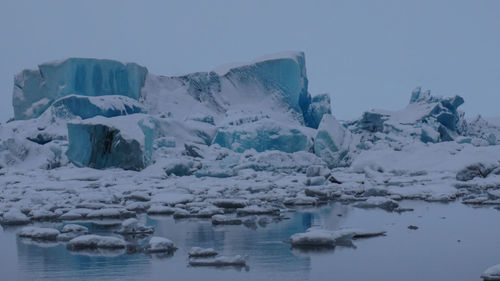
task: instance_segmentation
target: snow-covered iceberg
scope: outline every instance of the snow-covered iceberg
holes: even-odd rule
[[[38,70],[24,70],[15,76],[13,102],[15,119],[25,119],[36,118],[48,108],[53,101],[61,97],[72,94],[91,96],[114,95],[123,95],[138,100],[148,72],[146,68],[133,63],[129,63],[125,64],[117,61],[80,58],[71,58],[64,60],[51,63],[45,63],[38,66]]]

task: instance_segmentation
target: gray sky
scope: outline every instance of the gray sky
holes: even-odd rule
[[[44,1],[0,0],[0,122],[13,116],[11,102],[13,75],[25,68],[34,68],[42,62],[69,57],[87,57],[108,58],[139,63],[147,67],[152,73],[170,75],[209,70],[221,64],[244,61],[267,54],[288,50],[300,50],[305,52],[311,94],[329,92],[332,97],[334,115],[341,119],[351,119],[372,108],[397,109],[405,106],[414,87],[420,85],[442,95],[460,94],[467,100],[463,108],[469,117],[479,113],[485,116],[500,116],[500,1],[421,0],[417,1],[378,1],[374,0],[318,1],[273,0],[251,1],[188,1],[130,1],[120,0],[90,1],[50,0]]]

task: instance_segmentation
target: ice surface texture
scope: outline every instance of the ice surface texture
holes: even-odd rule
[[[45,63],[38,66],[38,70],[25,70],[15,76],[13,102],[15,119],[28,119],[38,117],[55,100],[66,95],[75,94],[89,96],[116,95],[123,95],[138,100],[140,97],[140,90],[144,85],[147,69],[134,63],[130,63],[124,64],[118,61],[80,58],[70,58],[65,60],[51,63]]]

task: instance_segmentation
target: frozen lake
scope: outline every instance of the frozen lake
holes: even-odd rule
[[[63,244],[38,244],[16,237],[17,228],[9,227],[0,230],[0,271],[2,280],[189,280],[416,280],[481,280],[479,276],[489,266],[500,263],[500,225],[499,220],[500,212],[492,207],[475,208],[458,203],[443,204],[414,201],[403,201],[400,206],[415,209],[411,212],[392,213],[381,210],[367,210],[337,203],[310,209],[304,209],[284,214],[291,219],[275,223],[258,225],[254,227],[238,226],[213,226],[209,220],[195,219],[174,220],[171,216],[143,217],[139,219],[156,228],[155,236],[166,237],[174,241],[178,249],[173,256],[160,256],[141,254],[120,254],[108,256],[90,256],[69,252]],[[369,230],[387,230],[386,236],[354,241],[355,247],[338,247],[330,250],[306,252],[290,248],[284,241],[295,233],[304,231],[311,226],[319,226],[332,230],[342,227],[354,227]],[[248,255],[247,268],[226,268],[192,267],[188,265],[188,251],[193,246],[214,248],[220,253],[226,255]],[[111,233],[117,226],[82,222],[93,233]],[[61,227],[61,224],[46,223],[41,226]],[[408,229],[409,225],[418,226],[417,230]]]

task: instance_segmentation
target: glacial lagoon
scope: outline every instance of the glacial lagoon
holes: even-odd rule
[[[500,224],[496,223],[500,211],[492,207],[476,207],[459,203],[431,203],[419,201],[402,201],[401,206],[415,210],[401,213],[372,209],[362,209],[336,202],[314,208],[301,208],[285,213],[286,219],[275,222],[269,219],[256,220],[255,225],[213,226],[209,219],[175,219],[171,216],[138,216],[139,220],[155,228],[155,236],[167,237],[173,241],[178,249],[171,255],[160,255],[128,252],[78,253],[68,251],[64,243],[44,243],[20,238],[16,234],[22,227],[5,227],[0,230],[0,248],[1,280],[189,280],[416,280],[461,280],[465,281],[480,280],[481,273],[488,267],[500,262]],[[302,232],[311,227],[320,227],[331,230],[350,227],[387,231],[386,236],[355,240],[352,245],[320,250],[307,250],[293,249],[285,241],[294,233]],[[193,267],[188,265],[188,251],[195,246],[215,249],[222,255],[244,255],[247,259],[247,267]],[[105,220],[74,222],[88,227],[90,232],[105,235],[118,235],[113,233],[119,226],[120,221]],[[38,226],[61,228],[62,223],[40,223]],[[141,237],[126,237],[127,242],[141,244]],[[418,227],[417,229],[408,229],[410,225]]]

